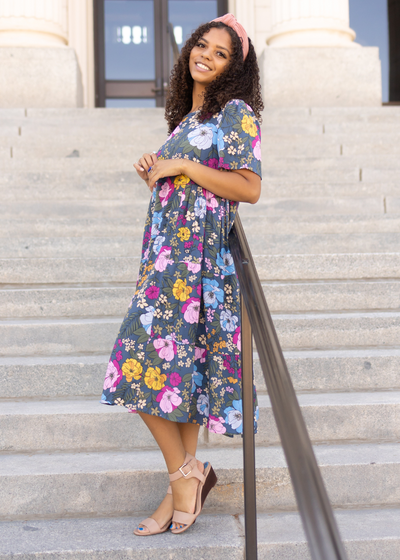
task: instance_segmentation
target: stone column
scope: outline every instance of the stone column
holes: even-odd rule
[[[271,0],[272,25],[265,49],[260,61],[263,80],[265,104],[269,106],[326,106],[377,105],[381,104],[381,74],[378,47],[363,47],[353,42],[356,34],[349,28],[349,0]]]
[[[271,33],[266,42],[271,46],[346,46],[354,46],[355,33],[349,28],[349,0],[310,0],[306,1],[284,0],[272,1],[272,26]]]
[[[82,87],[80,71],[74,49],[67,46],[68,42],[68,0],[0,0],[0,107],[74,107],[82,105]]]

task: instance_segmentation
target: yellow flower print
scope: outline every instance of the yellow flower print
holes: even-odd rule
[[[185,302],[189,297],[189,296],[192,291],[192,287],[187,285],[186,278],[184,281],[180,279],[178,279],[175,283],[173,287],[173,294],[176,299],[182,301],[180,302]]]
[[[145,374],[145,383],[148,388],[159,391],[164,387],[166,379],[167,379],[167,375],[161,373],[160,367],[149,367]]]
[[[190,179],[188,176],[184,175],[178,175],[175,179],[174,181],[175,189],[183,188],[187,185],[190,180]]]
[[[234,377],[228,377],[227,379],[230,383],[235,384],[239,381],[238,380],[233,378]]]
[[[186,227],[182,227],[180,228],[179,229],[178,234],[177,234],[181,241],[187,241],[190,237],[190,230]]]
[[[140,379],[143,369],[142,365],[136,360],[134,359],[128,359],[124,364],[122,367],[122,371],[126,378],[127,382],[131,382],[133,377],[136,380]]]
[[[257,128],[255,123],[252,117],[245,114],[241,122],[242,128],[246,133],[250,134],[250,136],[255,137],[257,136]]]

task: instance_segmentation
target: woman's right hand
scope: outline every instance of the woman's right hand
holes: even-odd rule
[[[148,185],[149,179],[149,170],[157,161],[157,155],[154,153],[147,153],[142,156],[137,163],[134,163],[133,165],[141,179],[143,179]],[[153,190],[151,187],[151,191]]]

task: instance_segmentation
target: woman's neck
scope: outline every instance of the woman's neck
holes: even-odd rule
[[[200,108],[203,104],[205,91],[205,87],[195,82],[193,86],[192,99],[192,107],[191,112],[193,112]]]

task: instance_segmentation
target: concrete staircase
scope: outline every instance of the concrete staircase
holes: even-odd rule
[[[78,560],[244,559],[242,468],[241,442],[201,432],[199,458],[212,461],[220,480],[196,525],[181,537],[167,534],[144,540],[131,535],[136,523],[157,506],[168,483],[161,456],[139,418],[118,407],[104,407],[98,403],[111,346],[134,289],[145,213],[150,195],[131,167],[141,153],[158,148],[166,136],[162,110],[20,110],[0,110],[0,450],[0,558]],[[400,560],[400,296],[400,107],[367,109],[277,109],[265,111],[263,129],[264,180],[261,201],[255,206],[241,205],[241,215],[327,487],[351,560]],[[304,560],[310,558],[256,354],[254,358],[260,403],[260,426],[257,443],[259,558],[271,560]]]

